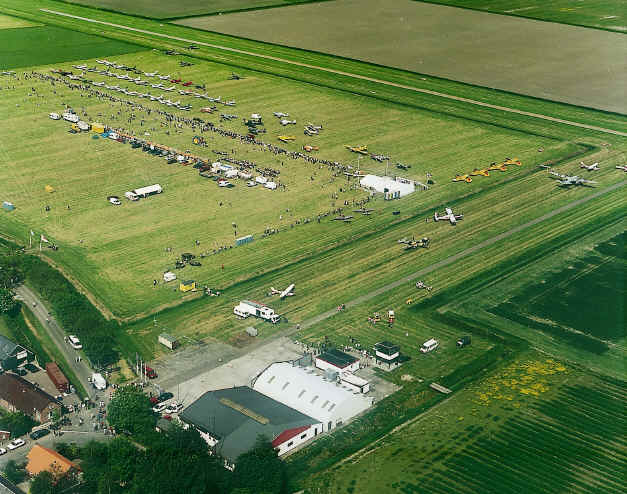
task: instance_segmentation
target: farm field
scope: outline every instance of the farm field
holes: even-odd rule
[[[627,109],[623,96],[626,69],[623,54],[627,42],[621,34],[541,22],[406,0],[398,0],[382,3],[375,0],[339,0],[335,2],[287,7],[278,11],[259,11],[186,19],[175,22],[187,26],[351,58],[478,85],[604,110],[624,113]],[[589,73],[615,73],[613,78],[596,78],[592,84]],[[525,33],[521,36],[512,37],[511,32]],[[345,19],[360,19],[346,24]]]
[[[307,3],[325,0],[212,0],[208,2],[200,2],[196,0],[183,0],[176,2],[171,2],[164,0],[155,1],[149,0],[138,0],[131,3],[121,0],[65,0],[69,3],[74,3],[86,6],[110,10],[127,14],[136,15],[157,19],[164,19],[199,15],[224,13],[233,11],[252,10],[261,8],[276,7],[302,3]]]
[[[512,492],[563,493],[621,492],[625,479],[624,409],[625,383],[585,374],[541,354],[524,353],[515,361],[467,388],[427,412],[416,421],[347,459],[343,464],[310,479],[306,493],[320,492],[353,493],[396,492],[405,494],[429,492],[446,493],[497,493]]]
[[[108,56],[139,51],[145,49],[136,45],[85,34],[53,26],[43,26],[27,27],[27,22],[16,29],[0,29],[0,70],[6,70],[33,66],[45,63],[64,62],[88,57]]]
[[[532,0],[519,0],[515,1],[507,0],[489,1],[463,0],[427,0],[426,3],[432,3],[516,16],[524,17],[547,21],[578,25],[621,32],[625,32],[627,28],[623,3],[619,0],[598,0],[575,3],[569,0],[557,0],[549,2],[539,2]]]
[[[286,131],[271,115],[271,111],[289,111],[294,119],[324,123],[325,130],[307,142],[303,135],[285,148],[295,151],[309,141],[321,146],[320,157],[356,165],[356,155],[343,148],[346,143],[360,143],[366,134],[371,151],[393,155],[393,159],[413,164],[407,177],[425,181],[425,172],[432,171],[438,187],[411,195],[396,205],[382,203],[373,218],[357,218],[353,225],[341,225],[327,217],[319,224],[313,220],[317,214],[364,197],[364,192],[350,190],[345,179],[319,168],[312,170],[301,160],[287,160],[219,135],[207,135],[208,148],[197,148],[190,142],[197,131],[162,126],[158,115],[145,114],[128,122],[130,114],[118,105],[112,108],[96,97],[89,99],[55,85],[56,96],[48,82],[25,80],[6,94],[5,105],[22,105],[1,127],[4,131],[28,127],[32,145],[23,150],[16,142],[5,147],[5,158],[22,165],[5,168],[5,186],[17,208],[14,214],[2,216],[10,232],[28,242],[27,231],[35,227],[64,248],[50,255],[64,265],[116,314],[125,317],[180,299],[180,295],[164,287],[152,288],[152,284],[181,252],[203,253],[234,242],[234,222],[239,235],[255,234],[260,243],[208,258],[190,275],[200,283],[220,288],[288,263],[337,242],[345,242],[358,233],[389,223],[385,212],[397,207],[431,216],[429,209],[458,196],[460,187],[469,193],[532,171],[536,163],[587,150],[576,145],[508,129],[477,124],[428,112],[407,110],[398,106],[264,76],[249,77],[241,81],[228,81],[229,69],[208,64],[181,69],[174,60],[149,52],[115,59],[206,83],[206,92],[236,99],[241,117],[258,111],[265,115],[269,132],[261,139],[280,144],[275,136]],[[51,111],[61,112],[63,102],[86,111],[91,120],[150,134],[150,139],[185,150],[192,148],[208,159],[216,156],[209,150],[236,151],[234,156],[281,170],[280,180],[288,185],[286,192],[246,188],[241,181],[234,189],[221,190],[190,167],[167,166],[164,161],[120,144],[67,133],[67,126],[45,117]],[[469,185],[449,182],[455,173],[510,156],[515,154],[525,164]],[[151,183],[162,183],[167,193],[116,209],[105,202],[106,196]],[[228,124],[198,112],[195,98],[193,116],[202,116],[229,130],[246,131],[238,119]],[[280,238],[258,239],[267,227],[284,229]],[[382,174],[386,166],[368,159],[362,169]],[[43,153],[64,158],[43,163],[36,158]],[[257,206],[253,212],[245,199],[252,196]],[[34,83],[38,95],[24,97]],[[553,183],[542,178],[545,189],[553,189]],[[56,192],[47,193],[44,185],[51,185]],[[442,135],[449,135],[449,141],[443,145]],[[266,94],[275,94],[275,100],[267,99]],[[260,247],[266,255],[259,259]]]
[[[34,23],[21,19],[9,16],[0,15],[0,29],[8,29],[37,26],[38,24]]]

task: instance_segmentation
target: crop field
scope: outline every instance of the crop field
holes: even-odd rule
[[[238,101],[234,110],[242,117],[258,111],[266,117],[268,131],[261,140],[281,144],[275,137],[283,132],[300,136],[285,148],[294,152],[307,143],[320,145],[319,157],[356,164],[356,155],[343,148],[345,144],[367,143],[372,152],[390,154],[394,160],[413,164],[406,176],[424,181],[426,171],[432,172],[437,184],[431,191],[417,192],[397,204],[377,203],[377,215],[355,218],[354,225],[342,225],[327,217],[317,224],[315,215],[364,197],[364,192],[352,190],[345,178],[298,160],[286,159],[216,134],[207,136],[208,148],[198,148],[191,143],[195,129],[163,127],[159,115],[145,113],[129,122],[130,111],[96,97],[88,98],[57,85],[33,79],[14,81],[3,102],[9,108],[21,105],[1,127],[3,132],[28,128],[29,147],[24,149],[15,139],[4,147],[4,157],[15,165],[5,168],[3,193],[18,206],[14,214],[2,216],[10,232],[28,242],[28,229],[41,230],[63,248],[50,255],[64,265],[116,314],[125,317],[180,299],[180,294],[161,286],[153,288],[152,284],[182,251],[202,254],[233,243],[235,222],[238,236],[253,234],[260,240],[255,244],[204,259],[202,267],[181,275],[220,288],[275,268],[389,222],[391,209],[398,207],[433,214],[427,209],[467,193],[487,190],[498,182],[531,172],[537,163],[574,153],[585,152],[585,148],[562,141],[435,114],[264,76],[252,76],[240,81],[228,81],[228,68],[204,63],[181,69],[174,59],[146,52],[115,59],[122,62],[205,83],[205,92]],[[213,160],[215,149],[280,170],[280,181],[287,185],[285,192],[246,188],[241,180],[234,189],[221,190],[190,167],[169,166],[162,160],[120,144],[67,133],[67,125],[46,118],[49,111],[61,111],[64,103],[86,112],[90,120],[134,130],[140,136],[147,132],[151,141],[191,150]],[[507,155],[519,157],[525,164],[464,184],[450,182],[453,174],[504,159]],[[167,193],[118,208],[107,205],[106,196],[152,183],[161,183]],[[286,111],[300,122],[312,121],[325,124],[321,134],[307,140],[299,132],[279,126],[271,111]],[[199,113],[197,99],[192,99],[195,109],[189,116],[201,116],[228,130],[246,132],[239,119],[221,124],[218,117]],[[366,158],[359,165],[365,170],[383,174],[385,165]],[[266,227],[282,229],[278,236],[260,239]],[[397,253],[396,239],[389,238],[391,252]],[[539,181],[549,190],[554,186],[543,177]],[[51,185],[56,192],[47,193],[44,185]],[[399,238],[412,231],[398,229]],[[154,109],[158,106],[144,100],[140,102]],[[42,154],[59,159],[38,160]],[[26,96],[33,86],[37,95]],[[386,249],[376,255],[390,255]],[[257,207],[250,208],[249,197]]]
[[[37,26],[38,24],[34,23],[21,19],[9,16],[0,15],[0,29],[8,29]]]
[[[376,0],[339,0],[334,2],[289,7],[275,11],[257,11],[186,19],[176,22],[183,25],[376,63],[440,77],[583,106],[624,113],[627,109],[623,96],[627,71],[623,55],[627,42],[622,34],[555,24],[535,22],[530,20],[404,0],[381,3]],[[595,77],[592,85],[589,74],[607,73],[616,74],[610,78]],[[519,37],[510,34],[522,31],[526,34]],[[346,19],[359,19],[359,22],[346,22]]]
[[[85,34],[52,26],[26,27],[22,24],[19,29],[0,29],[0,70],[6,70],[33,66],[45,63],[53,63],[70,61],[90,57],[108,56],[139,51],[142,47],[122,42]]]
[[[69,3],[72,3],[120,12],[133,15],[137,15],[157,19],[162,19],[211,14],[217,14],[234,11],[251,10],[262,8],[277,7],[302,3],[309,3],[316,0],[212,0],[208,2],[200,2],[196,0],[182,0],[175,2],[164,0],[155,1],[151,0],[137,0],[133,2],[128,2],[124,0],[65,0]]]
[[[392,434],[336,467],[311,479],[305,492],[335,492],[339,494],[386,492],[408,493],[503,493],[507,492],[566,493],[621,492],[625,479],[624,409],[622,404],[626,394],[624,383],[585,375],[557,361],[532,353],[525,354],[518,360],[455,395],[398,432]]]
[[[466,0],[427,0],[427,3],[433,3],[517,16],[525,17],[547,21],[578,25],[621,32],[625,32],[627,27],[623,3],[619,0],[597,0],[581,2],[573,2],[569,0],[557,0],[549,2],[539,2],[532,0],[518,0],[514,1],[508,0],[488,1]]]

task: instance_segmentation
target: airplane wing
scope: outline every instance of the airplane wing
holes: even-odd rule
[[[280,293],[280,298],[282,299],[286,297],[287,296],[292,296],[295,285],[296,284],[290,284],[284,291]]]

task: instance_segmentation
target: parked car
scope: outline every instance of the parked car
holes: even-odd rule
[[[71,346],[75,349],[82,349],[82,345],[79,339],[74,335],[69,335],[68,340]]]
[[[8,445],[8,449],[10,450],[14,450],[25,445],[25,441],[21,439],[18,438],[11,441]]]
[[[45,428],[34,431],[30,435],[31,439],[32,439],[36,440],[49,434],[50,430]]]
[[[0,448],[0,455],[3,455],[7,453],[7,450],[4,448]]]
[[[175,413],[179,413],[184,408],[182,404],[174,402],[167,405],[165,409],[164,408],[164,413],[170,415]]]
[[[420,350],[422,353],[426,353],[430,352],[434,350],[439,346],[439,342],[435,339],[431,339],[422,344]]]
[[[152,409],[153,412],[155,413],[159,413],[159,414],[165,410],[168,406],[168,404],[166,403],[157,403]]]
[[[118,197],[114,196],[109,196],[108,199],[109,202],[114,205],[121,205],[121,202]]]

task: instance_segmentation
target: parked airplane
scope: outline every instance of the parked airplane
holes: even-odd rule
[[[563,187],[568,187],[572,185],[577,186],[581,185],[586,186],[596,184],[599,182],[584,179],[584,178],[574,175],[575,176],[570,176],[558,173],[553,171],[549,171],[549,174],[555,177],[558,181],[558,186]]]
[[[144,75],[148,77],[155,77],[157,75],[158,71],[154,71],[156,72],[144,72]]]
[[[615,169],[624,170],[622,171],[627,172],[627,165],[620,165],[615,167],[617,168]]]
[[[158,78],[162,80],[165,80],[170,79],[170,74],[166,75],[157,75]]]
[[[457,182],[464,181],[468,183],[470,183],[472,182],[472,178],[467,174],[458,174],[460,175],[456,175],[454,179],[452,179],[453,182]]]
[[[270,291],[269,296],[274,295],[279,295],[280,299],[282,299],[288,296],[293,296],[294,292],[295,284],[291,284],[284,290],[278,290],[273,287],[270,287]]]
[[[296,124],[296,120],[291,120],[291,121],[286,119],[282,119],[281,118],[280,123],[282,126],[286,126],[292,124]]]
[[[457,214],[459,215],[454,214],[451,208],[445,208],[445,215],[443,215],[439,216],[437,212],[438,211],[434,212],[434,221],[447,220],[453,225],[454,225],[458,222],[456,221],[463,219],[463,215],[461,214]]]
[[[289,113],[279,112],[273,112],[274,116],[278,118],[282,118],[289,117]]]
[[[418,249],[419,247],[424,248],[428,248],[431,240],[427,237],[422,238],[417,240],[413,237],[410,239],[404,238],[397,241],[398,243],[405,244],[404,249],[405,250]]]
[[[599,168],[599,163],[597,162],[594,163],[589,165],[586,165],[582,162],[580,162],[580,168],[583,168],[587,170],[588,171],[597,171],[601,168]]]
[[[164,88],[163,87],[164,91],[173,91],[175,88],[175,86],[170,86],[172,87]]]
[[[350,216],[342,215],[335,218],[334,217],[334,221],[338,221],[349,222],[353,219],[353,216]]]
[[[375,210],[373,209],[359,208],[361,209],[353,210],[353,212],[360,213],[364,215],[371,215],[369,214]]]

